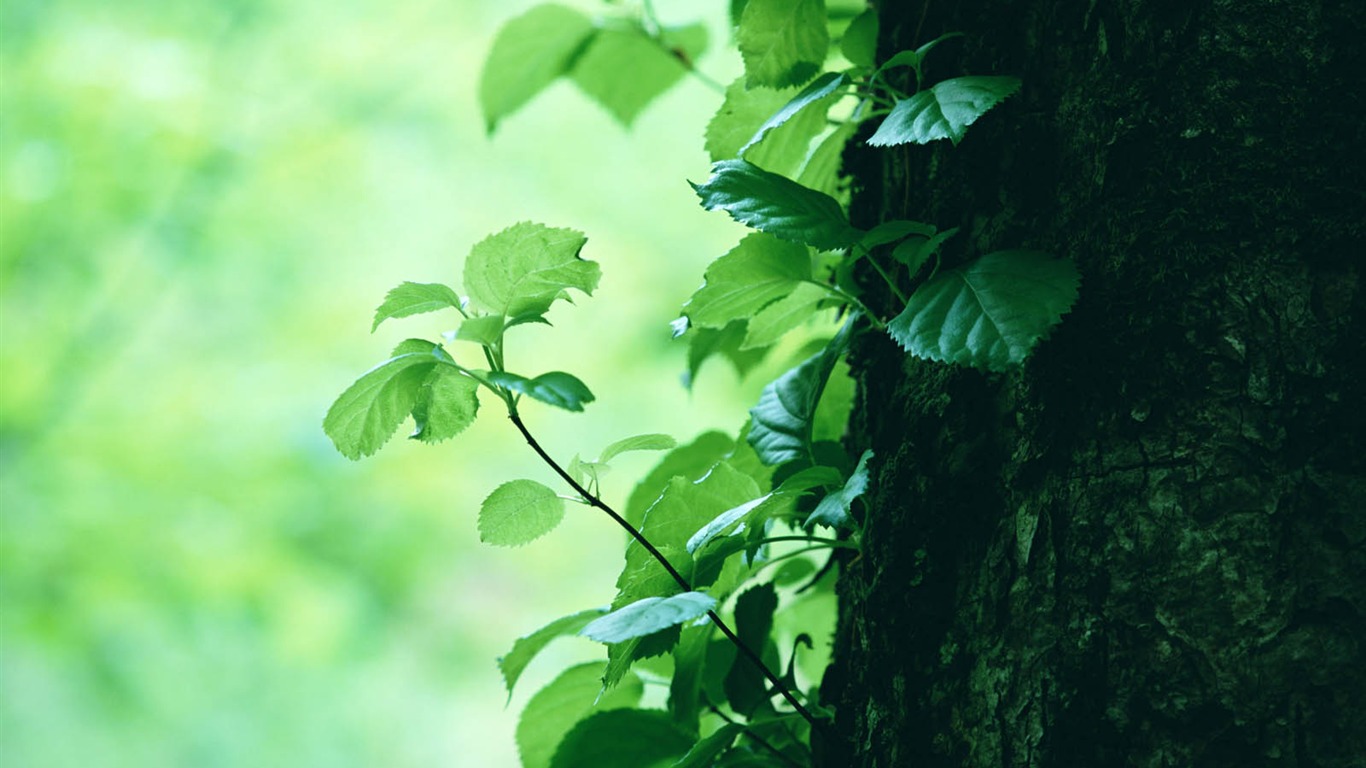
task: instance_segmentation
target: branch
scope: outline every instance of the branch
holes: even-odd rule
[[[685,592],[693,591],[692,586],[654,545],[632,524],[575,480],[544,450],[529,431],[516,411],[510,408],[508,416],[534,452],[590,505],[603,511],[632,536],[668,573]],[[747,658],[758,668],[773,687],[814,729],[822,725],[754,651],[747,647],[715,611],[711,610],[707,614],[710,619],[737,648]]]

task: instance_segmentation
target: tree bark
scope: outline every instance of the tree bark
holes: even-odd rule
[[[1366,5],[1350,2],[1193,0],[900,2],[880,3],[882,57],[951,31],[965,32],[930,55],[928,82],[965,73],[1021,76],[1023,91],[980,119],[959,146],[850,149],[854,224],[904,217],[962,229],[945,251],[947,265],[995,249],[1029,247],[1074,260],[1083,275],[1080,303],[1019,372],[991,375],[914,360],[883,335],[866,333],[850,354],[861,391],[850,440],[875,451],[859,556],[843,564],[837,655],[822,692],[837,708],[842,741],[832,740],[824,763],[844,766],[1366,766],[1366,308],[1363,301],[1363,47]]]

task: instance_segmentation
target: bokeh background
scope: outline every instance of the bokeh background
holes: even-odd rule
[[[436,314],[389,323],[370,335],[371,311],[400,280],[457,284],[470,245],[519,219],[582,229],[605,276],[596,297],[552,310],[555,327],[513,330],[508,365],[530,374],[559,368],[580,375],[600,397],[583,415],[526,406],[528,424],[564,460],[635,432],[669,432],[683,441],[710,427],[736,431],[766,378],[762,371],[743,381],[714,361],[690,394],[679,384],[685,352],[667,328],[709,262],[738,240],[738,226],[700,209],[684,180],[706,177],[702,130],[721,97],[696,79],[684,80],[627,130],[563,82],[486,136],[474,93],[495,28],[531,3],[469,0],[6,0],[0,7],[0,761],[6,766],[516,766],[512,732],[522,703],[568,661],[602,657],[600,648],[580,639],[560,640],[531,668],[508,706],[494,661],[518,637],[561,615],[609,602],[620,561],[621,533],[579,506],[558,532],[519,551],[479,545],[474,517],[482,497],[516,476],[553,481],[493,407],[461,438],[433,448],[399,439],[360,464],[339,457],[319,427],[330,400],[406,335],[433,337],[454,321]],[[738,57],[724,45],[726,3],[657,2],[666,23],[708,18],[713,41],[699,65],[722,82],[739,72]],[[652,459],[633,453],[605,481],[608,498],[622,500]]]

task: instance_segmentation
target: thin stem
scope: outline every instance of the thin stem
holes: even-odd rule
[[[818,285],[825,289],[840,299],[850,304],[860,310],[866,316],[876,329],[882,330],[885,326],[867,306],[857,297],[841,289],[837,286],[812,280],[811,284]]]
[[[838,548],[859,549],[858,545],[848,541],[818,537],[794,536],[778,536],[761,539],[757,544],[764,544],[778,542],[804,542],[818,545],[802,551],[810,551],[827,548],[834,549]]]
[[[716,706],[710,706],[710,711],[729,724],[738,727],[744,736],[752,740],[787,764],[801,768],[800,764],[773,746],[751,729],[748,724],[738,722],[733,718],[727,715]]]
[[[907,298],[895,283],[891,277],[871,254],[868,254],[868,261],[874,268],[882,278],[903,306],[909,302]]]
[[[508,413],[510,419],[536,454],[590,505],[603,511],[632,536],[668,573],[685,592],[693,591],[692,586],[655,546],[632,524],[575,480],[544,450],[529,431],[514,408],[510,406]],[[746,646],[713,609],[706,614],[727,637],[761,672],[773,687],[813,728],[820,727],[820,723],[755,652]]]

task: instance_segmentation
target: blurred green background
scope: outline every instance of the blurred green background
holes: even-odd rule
[[[479,545],[474,515],[485,494],[512,477],[552,480],[493,406],[465,436],[435,448],[397,439],[375,458],[352,464],[336,454],[319,425],[330,400],[406,335],[433,338],[454,319],[431,315],[389,323],[370,336],[372,308],[400,280],[458,283],[464,253],[483,236],[526,219],[583,230],[605,276],[596,297],[552,311],[555,327],[511,331],[509,366],[530,374],[561,368],[584,378],[600,399],[578,416],[529,405],[524,415],[552,452],[566,459],[632,433],[663,431],[685,440],[710,427],[737,430],[765,377],[743,381],[714,361],[691,395],[679,384],[684,352],[667,327],[712,260],[738,240],[738,226],[699,207],[684,180],[706,177],[701,133],[720,96],[689,78],[653,105],[629,132],[563,82],[485,137],[474,91],[495,28],[530,2],[323,0],[7,0],[0,8],[0,371],[0,753],[6,766],[515,766],[515,715],[530,694],[568,661],[602,656],[588,641],[561,640],[531,667],[508,708],[494,661],[517,637],[560,615],[609,602],[620,561],[620,532],[579,506],[558,532],[519,551]],[[708,14],[713,44],[700,66],[725,82],[739,70],[737,56],[723,49],[725,4],[678,2],[657,4],[666,23]],[[622,500],[651,457],[632,453],[604,484],[609,499]]]

